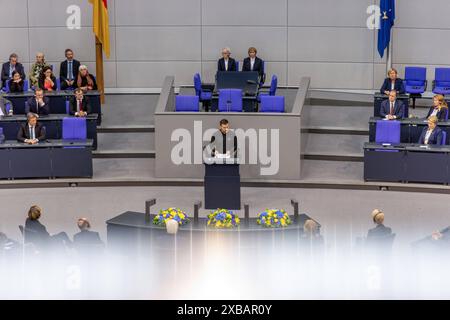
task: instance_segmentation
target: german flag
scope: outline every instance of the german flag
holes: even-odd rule
[[[109,25],[109,21],[107,0],[89,0],[93,5],[93,30],[100,43],[102,43],[103,49],[105,53],[108,59],[110,55],[110,48]]]

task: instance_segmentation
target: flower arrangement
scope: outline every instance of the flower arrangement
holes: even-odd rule
[[[261,225],[268,228],[274,228],[285,227],[291,224],[292,222],[289,216],[285,210],[283,209],[266,209],[266,210],[258,214],[257,219],[257,224]]]
[[[153,224],[157,225],[164,226],[168,220],[174,220],[178,222],[180,226],[181,225],[187,224],[189,221],[188,216],[181,209],[177,208],[167,208],[169,209],[162,210],[155,216],[153,220]]]
[[[213,226],[216,228],[231,228],[239,226],[240,222],[240,220],[238,216],[231,211],[224,209],[217,209],[209,214],[208,216],[208,220],[207,225],[209,226]]]

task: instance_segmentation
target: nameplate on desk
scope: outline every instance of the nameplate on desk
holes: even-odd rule
[[[215,158],[220,159],[227,159],[231,158],[231,155],[229,154],[219,154],[221,153],[217,154],[216,153]]]
[[[382,143],[382,146],[387,147],[392,145],[389,143]]]
[[[420,145],[420,148],[428,149],[430,147],[427,145]]]

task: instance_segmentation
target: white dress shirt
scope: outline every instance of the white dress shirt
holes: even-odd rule
[[[227,72],[228,70],[228,64],[229,60],[228,59],[224,59],[225,69]]]
[[[35,127],[33,126],[28,125],[30,135],[30,139],[32,139],[32,140],[36,138],[35,135]]]
[[[250,68],[252,72],[254,68],[255,58],[250,58]]]
[[[395,82],[391,82],[391,91],[394,91],[395,89]]]
[[[434,130],[428,129],[426,135],[425,134],[424,144],[428,144],[428,141],[433,131]]]

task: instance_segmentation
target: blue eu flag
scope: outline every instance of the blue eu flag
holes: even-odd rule
[[[380,22],[380,28],[378,32],[378,51],[381,57],[383,57],[385,49],[387,48],[390,42],[391,28],[393,27],[395,18],[395,0],[380,0],[380,9],[381,13]]]

